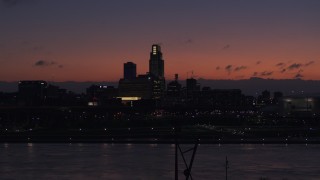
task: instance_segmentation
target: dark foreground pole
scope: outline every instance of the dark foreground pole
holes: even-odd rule
[[[177,129],[175,126],[175,180],[178,180],[178,146],[177,133]]]
[[[228,174],[227,174],[229,166],[228,163],[227,155],[226,157],[226,165],[225,166],[226,170],[225,168],[226,172],[226,180],[228,179]]]
[[[186,178],[186,180],[190,179],[189,178],[190,176],[192,180],[191,171],[195,155],[197,150],[198,144],[200,142],[197,141],[193,149],[193,151],[190,163],[188,169],[189,172],[187,173],[189,173]]]

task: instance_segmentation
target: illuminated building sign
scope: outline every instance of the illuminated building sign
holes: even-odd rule
[[[156,55],[157,53],[157,46],[153,46],[153,55]]]
[[[121,98],[122,101],[132,101],[141,100],[141,97],[119,97],[117,98]]]

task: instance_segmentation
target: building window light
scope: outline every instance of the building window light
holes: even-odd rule
[[[157,47],[155,46],[153,46],[153,54],[156,55],[157,53]]]

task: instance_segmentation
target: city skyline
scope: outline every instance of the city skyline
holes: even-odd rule
[[[148,70],[148,65],[150,45],[159,43],[164,54],[165,64],[165,78],[169,80],[174,79],[174,74],[179,74],[180,79],[186,79],[193,72],[195,78],[212,79],[249,79],[253,77],[276,79],[292,79],[299,78],[307,80],[320,80],[319,66],[318,61],[320,54],[318,50],[320,39],[319,33],[320,1],[280,1],[256,2],[252,1],[232,2],[205,1],[196,3],[191,1],[160,2],[150,1],[124,2],[110,2],[100,1],[90,2],[85,0],[60,3],[49,0],[45,1],[33,0],[23,1],[1,0],[0,5],[0,21],[5,24],[2,28],[0,47],[0,81],[16,81],[28,79],[40,79],[48,81],[118,81],[122,76],[123,63],[130,61],[137,64],[137,74],[145,74]]]

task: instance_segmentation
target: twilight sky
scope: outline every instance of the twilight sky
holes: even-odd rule
[[[215,79],[246,79],[253,77],[280,79],[291,79],[296,78],[320,80],[320,0],[162,0],[33,0],[0,0],[0,81],[34,80],[61,81],[117,81],[123,75],[123,63],[129,61],[136,62],[138,74],[142,74],[148,71],[148,62],[152,44],[157,43],[161,44],[165,62],[165,75],[167,79],[172,79],[177,72],[182,80],[193,71],[196,78]]]

